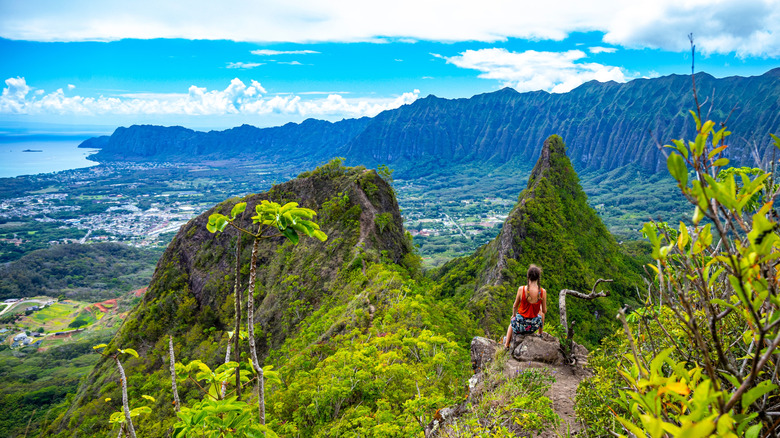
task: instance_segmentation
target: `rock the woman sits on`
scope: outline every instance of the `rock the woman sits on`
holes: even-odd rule
[[[542,272],[541,268],[531,264],[527,272],[527,285],[519,287],[517,293],[512,310],[512,318],[507,333],[504,344],[506,348],[509,348],[512,333],[519,334],[529,334],[538,331],[541,336],[544,322],[544,316],[547,311],[547,293],[540,285],[540,280]]]

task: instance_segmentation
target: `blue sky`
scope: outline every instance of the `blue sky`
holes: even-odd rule
[[[47,0],[32,2],[0,0],[0,88],[0,129],[78,129],[86,125],[110,131],[117,126],[137,123],[176,124],[199,129],[222,129],[245,123],[268,127],[311,117],[331,120],[374,115],[430,94],[450,98],[468,97],[509,86],[521,91],[565,92],[589,80],[627,81],[636,78],[690,73],[690,51],[687,34],[693,31],[697,45],[696,68],[720,77],[758,75],[780,65],[780,0],[659,0],[649,4],[607,0],[587,2],[557,1],[540,2],[493,0],[473,2],[425,0],[385,3],[366,1],[194,1],[187,2]]]

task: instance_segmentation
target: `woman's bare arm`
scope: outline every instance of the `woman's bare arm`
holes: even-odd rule
[[[547,295],[546,291],[540,288],[541,298],[541,309],[542,323],[542,327],[540,327],[539,332],[540,336],[543,332],[543,327],[545,316],[547,312]]]

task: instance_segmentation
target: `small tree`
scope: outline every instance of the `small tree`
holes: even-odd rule
[[[254,295],[256,283],[257,265],[259,254],[259,245],[261,240],[283,236],[294,244],[298,243],[301,234],[323,241],[327,240],[327,235],[320,230],[318,224],[310,220],[317,214],[314,210],[299,207],[296,202],[289,202],[283,206],[277,203],[264,200],[255,206],[256,215],[252,217],[253,224],[258,225],[254,231],[242,227],[236,223],[236,218],[245,211],[247,203],[243,202],[235,205],[228,216],[217,213],[211,215],[206,228],[212,233],[224,231],[229,225],[238,231],[252,238],[253,244],[250,265],[249,282],[247,292],[247,330],[251,362],[254,369],[258,376],[258,412],[261,425],[265,423],[264,380],[263,371],[257,358],[254,330]],[[240,352],[236,351],[237,357]],[[271,233],[266,232],[273,229]],[[241,242],[239,238],[237,244]]]

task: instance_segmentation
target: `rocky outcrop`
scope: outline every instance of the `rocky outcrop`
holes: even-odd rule
[[[567,364],[565,357],[561,349],[560,341],[552,335],[546,332],[541,335],[537,334],[521,335],[515,334],[511,340],[509,349],[514,360],[522,362],[536,362],[555,365]],[[500,344],[484,337],[474,337],[471,344],[471,353],[472,365],[476,373],[485,368],[493,359],[497,350],[504,347]],[[587,365],[587,348],[574,342],[573,355],[576,365],[581,366]]]
[[[475,374],[469,379],[469,394],[465,402],[439,410],[425,429],[426,438],[438,436],[438,432],[448,424],[456,421],[492,391],[498,382],[514,378],[518,373],[531,368],[549,369],[555,376],[555,381],[548,392],[556,412],[563,421],[563,431],[576,431],[580,426],[574,418],[573,401],[578,382],[591,373],[586,368],[588,350],[575,342],[574,353],[576,360],[574,364],[566,364],[558,339],[547,333],[540,335],[514,335],[510,344],[511,358],[505,361],[503,368],[498,371],[504,378],[486,381],[486,373],[504,346],[485,337],[473,337],[471,344],[471,359]],[[544,436],[559,436],[555,430]]]

